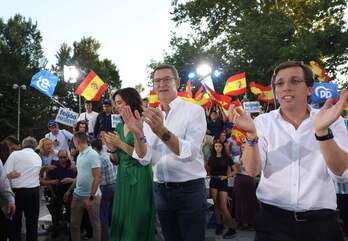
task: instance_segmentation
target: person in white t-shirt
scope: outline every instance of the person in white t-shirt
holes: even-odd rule
[[[91,101],[86,101],[85,104],[85,108],[86,112],[81,113],[77,121],[86,121],[87,124],[88,122],[88,127],[89,133],[87,133],[91,136],[93,136],[93,132],[95,124],[96,124],[96,120],[98,115],[98,113],[93,111],[93,106]]]
[[[22,150],[12,152],[8,158],[4,166],[5,172],[10,181],[11,187],[15,195],[15,200],[16,210],[12,220],[9,226],[10,228],[9,232],[10,240],[21,240],[22,215],[25,214],[26,230],[26,240],[37,240],[38,232],[38,222],[40,207],[39,188],[40,184],[39,179],[42,162],[40,156],[34,151],[37,145],[36,139],[32,137],[26,137],[22,143]]]
[[[53,141],[53,145],[54,155],[58,160],[57,155],[59,150],[69,150],[69,142],[72,141],[73,134],[66,130],[60,130],[58,124],[55,120],[49,120],[48,123],[48,129],[51,131],[45,135],[45,138],[47,138]]]
[[[340,241],[344,240],[337,222],[336,197],[334,181],[343,182],[348,180],[348,132],[340,115],[348,99],[348,94],[346,90],[341,91],[340,100],[333,106],[333,99],[328,99],[320,111],[312,108],[308,105],[308,98],[313,90],[314,74],[309,66],[297,61],[289,61],[278,65],[274,71],[271,83],[276,97],[280,105],[279,109],[260,115],[253,120],[249,115],[241,110],[237,109],[238,115],[231,111],[229,117],[236,126],[246,132],[246,145],[243,154],[243,161],[247,174],[253,176],[261,175],[260,182],[257,188],[257,196],[261,203],[261,213],[256,217],[255,227],[256,233],[255,240],[259,241],[280,240],[292,240],[296,241],[309,240],[325,241],[330,240]]]

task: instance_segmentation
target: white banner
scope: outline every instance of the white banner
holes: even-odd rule
[[[67,109],[60,107],[59,111],[58,112],[55,120],[59,123],[64,124],[68,126],[69,126],[73,127],[77,121],[79,114],[68,109]]]
[[[252,113],[259,113],[260,111],[260,102],[258,101],[250,101],[248,102],[244,102],[243,105],[245,112]]]

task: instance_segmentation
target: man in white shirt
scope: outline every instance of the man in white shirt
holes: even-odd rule
[[[57,157],[59,150],[69,150],[69,142],[72,141],[73,134],[68,131],[64,129],[60,131],[58,123],[54,120],[49,120],[48,123],[48,129],[51,131],[45,135],[45,138],[47,138],[53,141],[54,148],[53,146],[53,148],[56,159],[58,159]]]
[[[96,121],[98,114],[98,113],[93,111],[93,106],[91,101],[85,101],[85,108],[86,112],[81,113],[77,121],[86,121],[87,124],[88,122],[88,134],[89,136],[93,136],[94,126],[95,128]]]
[[[11,187],[15,195],[15,200],[16,210],[11,223],[9,235],[11,241],[21,240],[22,215],[25,214],[26,232],[26,240],[37,241],[38,221],[40,208],[39,187],[39,177],[41,166],[41,157],[34,151],[37,145],[37,141],[32,137],[26,137],[22,143],[22,150],[12,152],[5,163],[4,168],[8,178],[10,179]]]
[[[135,143],[133,157],[146,164],[151,161],[154,167],[155,195],[156,206],[163,233],[166,241],[205,241],[205,228],[207,207],[204,180],[206,173],[203,160],[202,147],[203,140],[207,127],[204,110],[200,106],[184,101],[177,96],[177,91],[180,81],[177,70],[171,65],[159,65],[153,72],[154,89],[158,95],[160,102],[160,108],[147,108],[143,113],[146,122],[143,127],[141,118],[137,110],[134,118],[130,110],[120,114],[128,127],[135,135]]]
[[[347,91],[342,91],[339,101],[333,106],[333,100],[327,100],[320,111],[312,109],[308,104],[307,99],[311,95],[314,78],[313,73],[309,66],[297,61],[290,61],[281,64],[275,69],[272,79],[272,84],[276,96],[280,104],[280,109],[256,117],[254,121],[245,113],[237,109],[238,115],[231,112],[229,117],[237,126],[247,132],[246,146],[243,155],[245,168],[248,174],[254,176],[261,174],[261,178],[257,190],[257,196],[261,203],[261,211],[255,223],[256,235],[255,240],[260,241],[312,240],[323,241],[333,240],[338,241],[343,239],[342,235],[337,222],[335,186],[333,181],[348,181],[348,133],[340,116],[348,97]]]

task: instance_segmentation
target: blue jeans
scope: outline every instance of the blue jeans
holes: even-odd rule
[[[164,237],[166,241],[205,241],[205,232],[207,208],[205,184],[203,178],[201,179],[192,180],[180,186],[167,186],[163,184],[156,183],[155,188],[155,202]]]

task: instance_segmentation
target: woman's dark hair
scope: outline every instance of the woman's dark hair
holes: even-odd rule
[[[129,105],[134,115],[135,110],[138,110],[140,114],[143,112],[142,100],[139,94],[136,89],[129,87],[126,88],[120,89],[115,92],[112,96],[113,101],[115,101],[116,94],[117,95],[119,95],[127,105]]]
[[[79,130],[79,128],[81,124],[85,124],[86,129],[85,127],[85,132],[88,133],[88,123],[84,120],[79,121],[77,122],[74,130],[76,131],[74,132],[78,132]]]
[[[211,166],[211,162],[215,162],[214,161],[217,157],[217,153],[215,149],[215,144],[221,144],[222,146],[221,155],[224,161],[226,161],[227,166],[229,162],[229,160],[232,158],[228,156],[226,152],[224,144],[217,139],[216,138],[213,142],[213,144],[211,150],[211,155],[208,161],[208,166]]]
[[[92,148],[97,150],[98,152],[102,151],[103,147],[102,141],[99,139],[94,139],[93,141],[92,139],[91,146]]]
[[[7,143],[3,142],[1,143],[0,144],[0,158],[3,164],[5,164],[5,163],[7,159],[10,154],[10,149]]]

